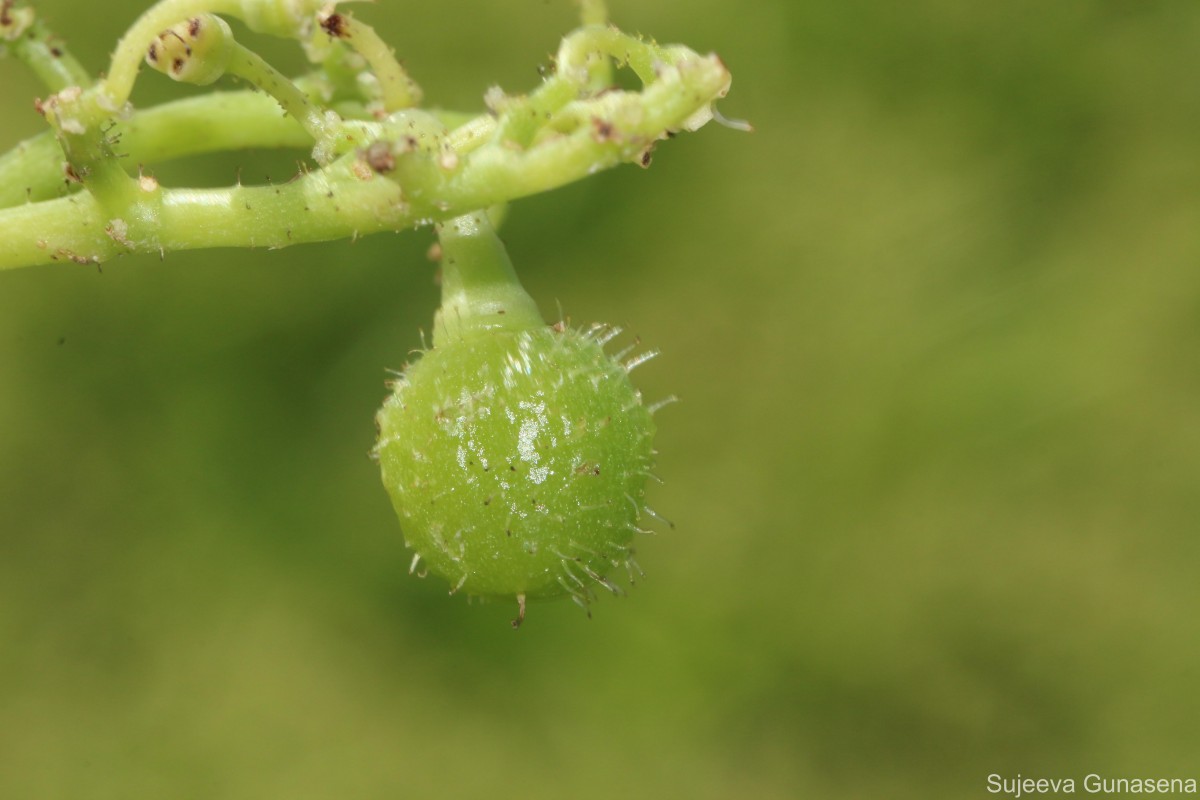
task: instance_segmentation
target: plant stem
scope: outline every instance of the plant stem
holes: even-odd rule
[[[52,133],[44,132],[19,143],[11,150],[0,157],[0,208],[7,208],[27,201],[36,202],[66,194],[69,190],[63,167],[63,154]]]
[[[41,82],[53,91],[60,91],[70,86],[89,86],[93,79],[79,62],[67,51],[65,43],[58,39],[41,20],[35,18],[26,29],[8,44],[15,56],[33,70]]]
[[[404,229],[457,217],[561,186],[622,162],[647,164],[650,147],[676,130],[697,128],[711,117],[711,104],[727,91],[731,77],[719,59],[678,47],[659,47],[603,26],[589,26],[567,37],[558,55],[558,71],[529,97],[503,98],[494,117],[400,109],[382,120],[346,120],[331,110],[321,110],[298,88],[255,55],[241,48],[221,64],[270,90],[293,119],[282,116],[273,101],[244,92],[219,93],[142,112],[114,126],[114,118],[149,44],[167,27],[192,14],[216,9],[245,16],[257,30],[299,31],[314,0],[167,0],[143,15],[119,46],[105,92],[69,88],[49,98],[42,106],[70,166],[68,176],[88,190],[52,200],[40,200],[63,192],[62,162],[48,137],[26,141],[0,161],[0,260],[0,270],[64,260],[98,262],[120,254],[217,247],[276,247]],[[122,165],[116,145],[139,162],[241,146],[303,146],[317,139],[316,158],[325,166],[285,184],[205,190],[164,189],[148,176],[133,179]],[[628,63],[646,83],[640,92],[595,88],[611,58]]]
[[[234,44],[233,56],[227,68],[228,73],[244,79],[274,98],[285,113],[297,121],[316,143],[328,139],[341,122],[336,113],[329,112],[329,116],[315,105],[299,88],[258,55],[240,44]]]
[[[604,0],[579,0],[581,11],[581,18],[583,25],[605,25],[608,21],[608,13]]]
[[[310,148],[313,139],[293,117],[281,115],[277,101],[259,92],[245,90],[216,92],[175,101],[136,112],[127,120],[117,122],[113,137],[119,137],[119,147],[128,163],[145,165],[199,154],[249,149]],[[31,201],[35,202],[58,197],[73,191],[64,176],[62,152],[51,131],[27,139],[0,156],[0,209]],[[483,143],[496,122],[489,116],[478,117],[464,112],[434,111],[434,115],[455,129],[454,147],[467,151]],[[339,104],[343,116],[363,115],[366,111],[350,104]]]
[[[434,322],[433,340],[435,348],[447,342],[473,337],[494,330],[517,331],[544,327],[545,323],[532,299],[522,286],[504,247],[491,225],[486,212],[479,211],[447,221],[438,226],[442,268],[442,302]]]
[[[322,28],[331,36],[346,42],[351,48],[365,59],[379,81],[384,108],[388,112],[415,106],[420,103],[422,96],[421,90],[396,59],[391,49],[370,26],[349,15],[334,13],[321,13],[319,18]]]
[[[161,32],[187,18],[201,13],[232,14],[241,8],[240,0],[164,0],[142,14],[120,40],[114,53],[107,77],[100,83],[100,89],[106,96],[108,104],[115,108],[121,106],[129,99],[140,67],[149,47]]]
[[[155,227],[155,236],[143,240],[104,233],[114,222],[89,193],[0,210],[0,270],[65,260],[99,262],[121,253],[220,247],[278,247],[397,230],[451,218],[570,183],[602,169],[631,159],[694,112],[728,84],[728,74],[714,56],[700,59],[694,68],[668,70],[640,95],[614,92],[592,101],[621,122],[620,135],[597,140],[589,126],[549,139],[526,150],[483,146],[466,155],[453,170],[429,161],[438,157],[423,150],[400,155],[394,175],[375,175],[355,152],[344,155],[327,167],[284,185],[206,190],[158,190],[157,212],[139,224]]]
[[[291,183],[264,187],[236,187],[212,190],[150,189],[157,197],[153,219],[140,221],[154,225],[154,238],[142,241],[128,233],[133,220],[112,216],[91,193],[83,192],[64,198],[0,210],[0,229],[7,233],[0,238],[0,269],[62,261],[97,263],[123,253],[194,249],[208,247],[281,247],[296,243],[321,241],[407,227],[414,221],[397,185],[381,177],[365,182],[352,175],[348,158],[324,171],[312,173]]]

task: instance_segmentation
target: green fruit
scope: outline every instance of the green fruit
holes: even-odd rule
[[[409,369],[379,413],[379,455],[383,478],[410,544],[432,571],[471,595],[544,597],[586,593],[591,583],[604,585],[609,568],[628,559],[652,456],[653,422],[624,371],[593,339],[578,331],[544,328],[517,332],[496,332],[434,348]]]
[[[631,543],[644,507],[644,487],[652,465],[654,425],[649,411],[628,378],[628,370],[642,358],[623,364],[602,348],[613,330],[600,325],[586,331],[542,324],[522,291],[513,293],[513,281],[464,279],[464,243],[444,234],[444,298],[433,347],[405,371],[376,417],[380,435],[376,449],[384,484],[400,519],[406,542],[430,571],[447,579],[454,589],[471,595],[516,598],[524,611],[525,599],[569,596],[586,606],[596,587],[619,592],[609,575],[614,567],[633,568]]]

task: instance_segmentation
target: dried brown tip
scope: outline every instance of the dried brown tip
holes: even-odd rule
[[[344,17],[336,12],[323,17],[320,21],[321,28],[330,36],[334,38],[343,38],[347,35],[346,30],[347,25]]]

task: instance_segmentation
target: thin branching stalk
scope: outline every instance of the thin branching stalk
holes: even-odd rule
[[[713,117],[713,103],[727,92],[731,77],[720,60],[679,46],[659,46],[610,27],[600,1],[582,1],[584,26],[564,38],[552,73],[530,94],[509,95],[494,87],[485,94],[486,112],[420,110],[421,92],[377,33],[364,23],[317,0],[163,0],[140,17],[118,44],[106,77],[93,82],[29,9],[1,0],[0,34],[54,93],[38,105],[51,130],[20,143],[0,158],[0,270],[56,262],[99,263],[119,255],[217,247],[276,247],[404,229],[453,218],[558,187],[624,162],[647,166],[654,145],[677,132],[697,129]],[[287,183],[198,190],[161,186],[153,176],[155,163],[202,153],[265,148],[296,148],[310,158]],[[241,79],[261,91],[219,91],[142,110],[127,103],[143,60],[175,80],[208,85],[227,75]],[[313,62],[313,72],[291,81],[233,36],[219,14],[240,18],[253,31],[296,39]],[[638,92],[612,86],[613,67],[629,67],[644,83]]]

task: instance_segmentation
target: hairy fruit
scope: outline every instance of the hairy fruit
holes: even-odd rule
[[[517,598],[523,616],[526,599],[569,596],[585,607],[598,588],[620,592],[609,576],[614,567],[634,572],[631,543],[644,509],[644,487],[652,465],[654,423],[627,373],[647,356],[623,362],[603,348],[620,330],[598,325],[584,331],[562,325],[546,326],[517,280],[503,250],[482,213],[451,222],[442,228],[443,302],[435,323],[434,346],[406,369],[376,417],[379,435],[375,453],[414,561],[469,595]]]
[[[433,348],[405,373],[377,416],[380,430],[378,453],[384,482],[399,516],[408,543],[431,570],[470,595],[540,598],[570,594],[584,599],[595,584],[612,586],[605,574],[628,560],[652,457],[653,421],[623,369],[592,336],[573,329],[542,329],[494,332]]]

